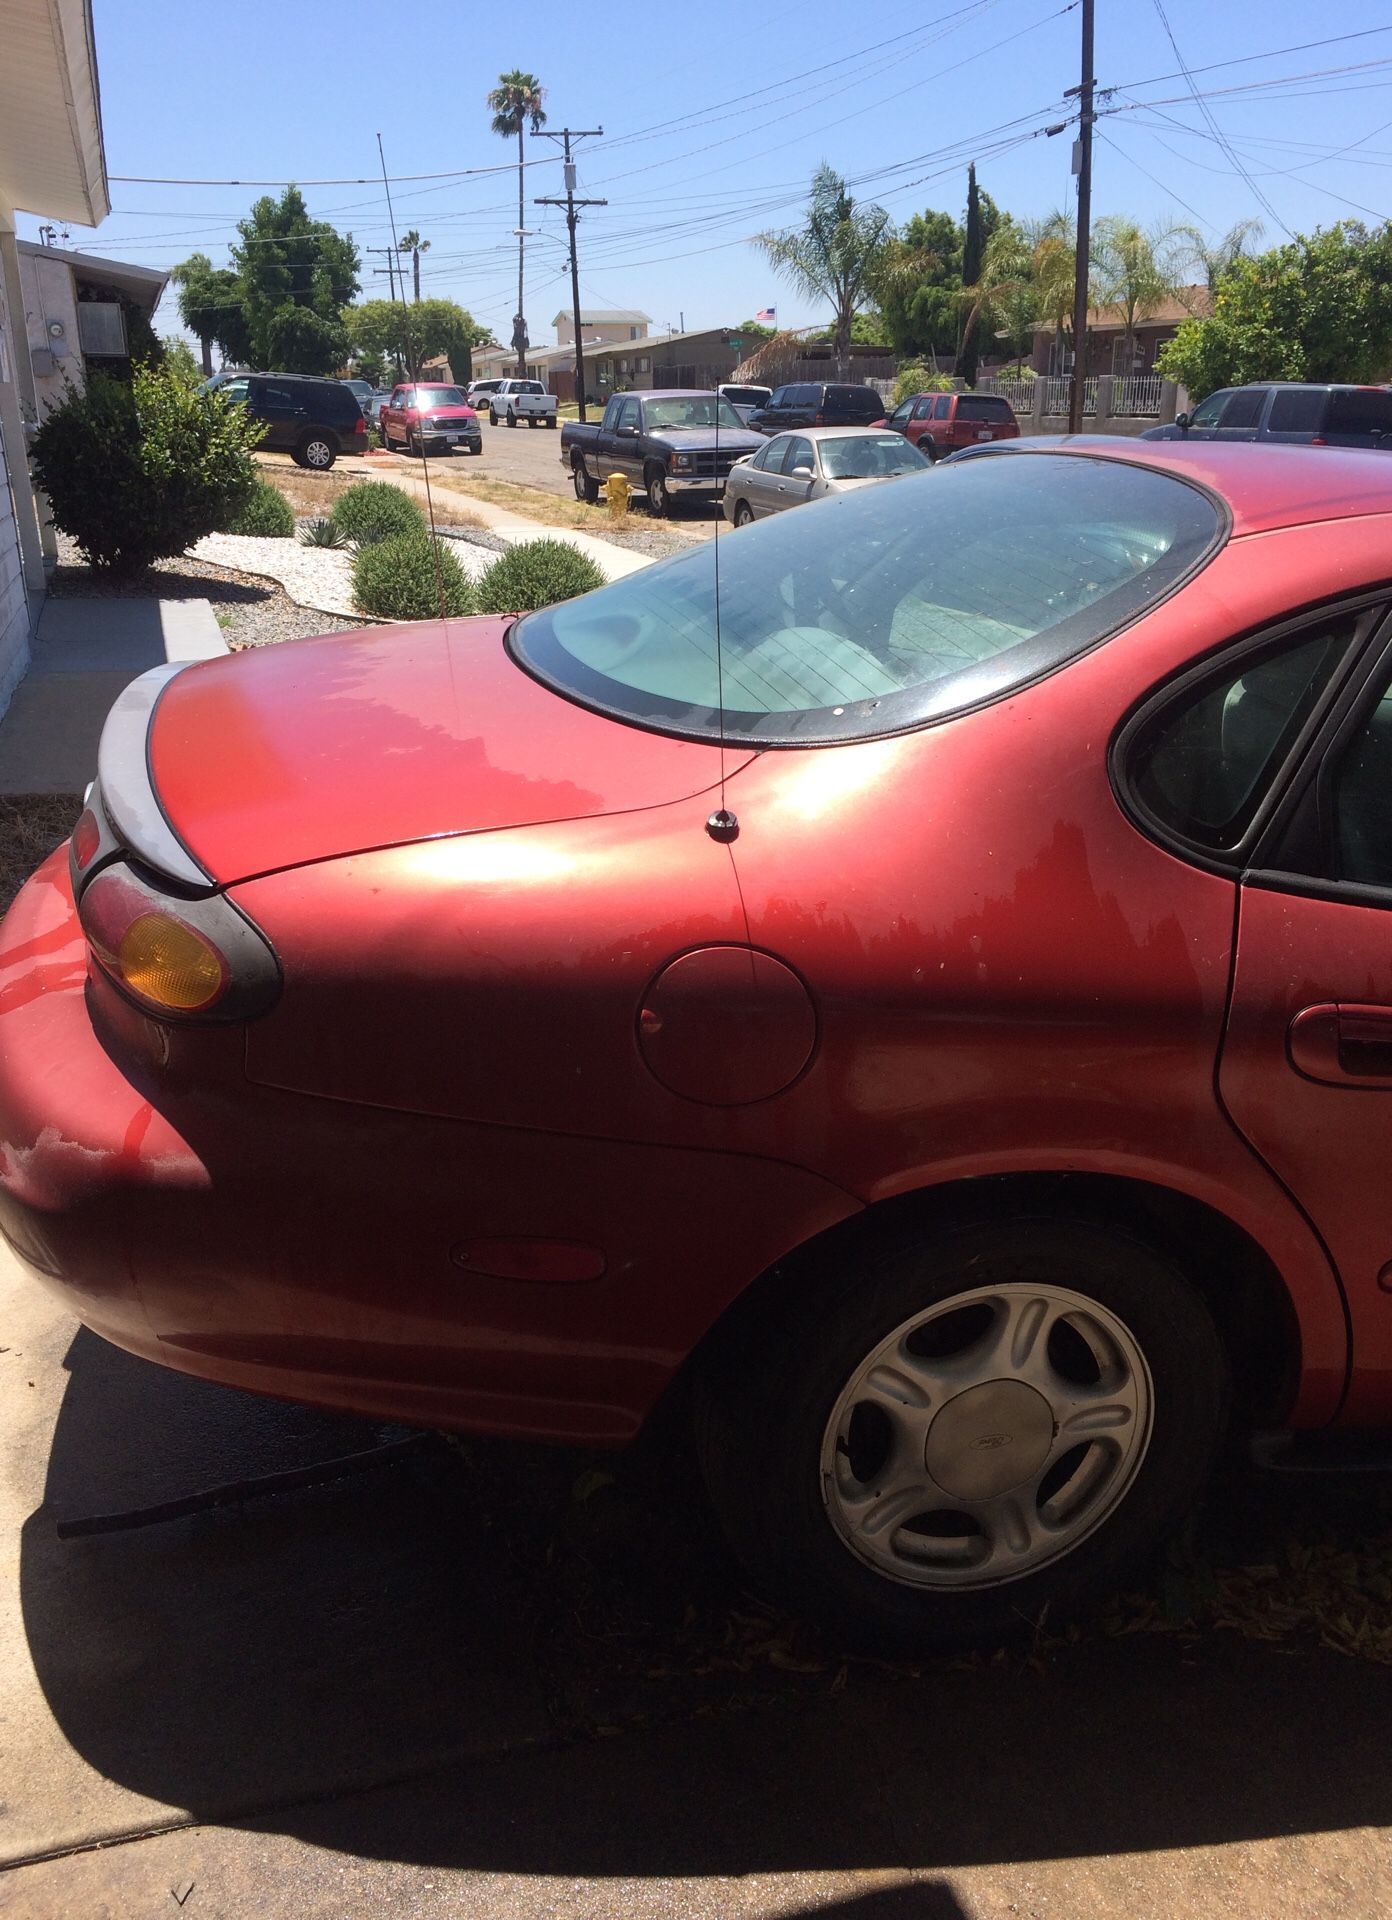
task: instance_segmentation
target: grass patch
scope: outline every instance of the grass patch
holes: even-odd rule
[[[26,879],[70,833],[82,806],[80,794],[0,796],[0,912],[5,911]]]
[[[607,507],[591,506],[518,483],[481,476],[468,476],[432,472],[432,483],[437,503],[437,517],[443,524],[443,516],[438,510],[440,495],[444,490],[474,498],[485,504],[510,511],[537,524],[600,533],[609,525]]]
[[[329,517],[338,498],[350,488],[368,479],[394,483],[391,468],[345,464],[321,475],[297,468],[291,462],[273,464],[272,457],[263,457],[256,462],[262,477],[274,486],[290,504],[297,519]],[[431,480],[437,526],[469,527],[484,524],[478,515],[470,512],[463,503],[444,496],[436,471],[432,467]],[[425,510],[424,489],[402,487],[401,491]]]

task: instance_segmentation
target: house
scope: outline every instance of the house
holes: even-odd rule
[[[1187,318],[1205,318],[1211,310],[1211,297],[1207,286],[1184,286],[1134,323],[1131,353],[1127,364],[1125,316],[1114,306],[1089,309],[1087,324],[1087,373],[1124,375],[1152,372],[1159,352]],[[1071,349],[1051,323],[1036,324],[1031,365],[1036,373],[1062,373],[1072,370]]]
[[[45,580],[45,549],[52,537],[43,529],[27,463],[26,428],[37,423],[40,406],[39,380],[51,378],[43,360],[37,374],[31,356],[32,327],[43,314],[42,299],[31,315],[15,225],[16,210],[86,226],[97,226],[110,212],[90,0],[7,0],[0,18],[0,333],[0,713],[26,669]],[[64,328],[61,342],[43,319],[42,335],[55,344],[69,343],[68,359],[79,358],[81,320],[65,307],[53,319]],[[44,291],[57,279],[45,269],[28,268],[31,284]]]
[[[582,310],[580,316],[582,339],[586,345],[605,342],[632,341],[646,338],[651,324],[650,317],[638,310]],[[558,344],[573,346],[575,335],[573,314],[562,310],[553,319]]]
[[[517,354],[511,346],[475,347],[472,352],[472,379],[512,378],[517,376]],[[528,348],[525,377],[539,380],[549,386],[551,373],[558,368],[564,368],[568,374],[573,369],[574,359],[573,347]]]
[[[633,341],[600,343],[584,349],[586,395],[600,399],[617,390],[653,387],[706,388],[728,379],[742,356],[743,348],[732,343],[740,338],[736,330],[728,327],[675,333],[655,338],[641,337]]]
[[[149,337],[151,319],[168,282],[167,272],[22,240],[16,246],[31,366],[40,417],[59,401],[70,384],[80,384],[84,369],[125,362],[142,334]]]

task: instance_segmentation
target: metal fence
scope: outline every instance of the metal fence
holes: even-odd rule
[[[978,390],[998,395],[1005,398],[1017,414],[1026,415],[1032,412],[1034,403],[1034,393],[1037,382],[1033,379],[990,377],[978,381]]]
[[[1046,416],[1067,416],[1070,402],[1071,375],[1041,375],[1033,379],[995,377],[981,380],[979,390],[1004,396],[1019,417],[1031,416],[1039,405]],[[1159,373],[1114,377],[1111,381],[1109,414],[1122,417],[1158,417],[1161,413],[1163,380]],[[1088,376],[1083,382],[1083,411],[1086,416],[1097,416],[1098,376]]]
[[[1112,386],[1111,409],[1112,414],[1131,416],[1158,416],[1161,404],[1162,377],[1158,374],[1142,374],[1114,378]]]

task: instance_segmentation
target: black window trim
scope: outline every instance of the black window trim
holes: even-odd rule
[[[1143,835],[1190,866],[1246,882],[1286,832],[1294,795],[1301,792],[1328,729],[1336,725],[1366,680],[1368,655],[1381,658],[1383,629],[1392,648],[1392,583],[1307,605],[1284,618],[1227,638],[1146,692],[1124,715],[1113,735],[1108,754],[1109,776],[1115,797],[1128,819]],[[1247,659],[1261,658],[1320,623],[1362,613],[1366,615],[1345,647],[1345,653],[1284,756],[1265,779],[1265,791],[1246,830],[1229,848],[1215,849],[1186,836],[1155,817],[1143,804],[1131,779],[1130,758],[1137,741],[1156,716]]]

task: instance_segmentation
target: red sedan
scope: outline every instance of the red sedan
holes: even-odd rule
[[[667,1400],[690,1412],[713,1499],[738,1550],[765,1585],[854,1637],[899,1645],[1003,1631],[1106,1590],[1183,1516],[1203,1486],[1231,1404],[1242,1419],[1307,1429],[1392,1422],[1392,638],[1392,500],[1376,453],[1076,441],[1019,443],[771,520],[720,546],[718,629],[711,545],[532,616],[342,634],[144,676],[107,723],[96,785],[72,839],[25,887],[0,932],[0,1223],[22,1260],[96,1331],[136,1353],[208,1379],[422,1425],[621,1447]]]

